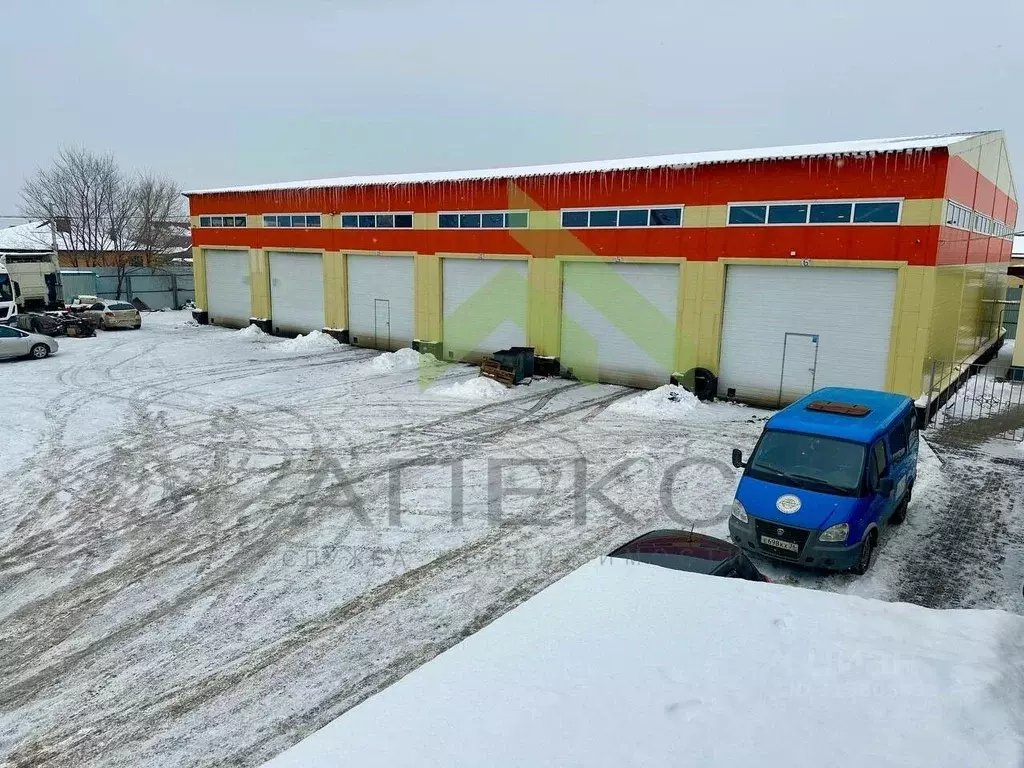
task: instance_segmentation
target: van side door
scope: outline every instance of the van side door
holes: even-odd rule
[[[904,499],[910,487],[912,462],[909,442],[910,436],[907,431],[907,420],[904,416],[889,431],[886,435],[889,450],[890,464],[889,470],[894,488],[892,496],[892,502],[893,510]]]
[[[912,484],[916,478],[919,441],[919,435],[918,418],[916,410],[912,407],[905,418],[905,422],[908,435],[908,460],[910,463],[910,483]]]
[[[880,493],[881,480],[890,476],[890,465],[884,438],[879,438],[870,448],[868,459],[868,490],[871,498],[869,516],[872,521],[880,525],[895,507],[892,500],[896,493],[885,496]]]

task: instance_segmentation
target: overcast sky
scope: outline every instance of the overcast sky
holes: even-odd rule
[[[1006,129],[1018,176],[1024,179],[1024,2],[1016,0],[863,0],[840,4],[809,0],[630,0],[526,0],[501,4],[478,0],[123,0],[5,0],[1,13],[5,39],[0,60],[0,215],[19,213],[21,181],[66,143],[115,154],[124,167],[167,173],[187,188],[367,173],[458,169],[982,129]]]

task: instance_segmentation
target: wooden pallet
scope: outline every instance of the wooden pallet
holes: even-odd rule
[[[504,366],[496,360],[485,360],[480,367],[480,375],[492,379],[501,383],[508,387],[514,386],[515,382],[515,374],[513,370]]]

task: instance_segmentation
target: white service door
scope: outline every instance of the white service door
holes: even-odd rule
[[[896,270],[863,268],[779,267],[737,265],[728,267],[720,358],[719,395],[730,394],[742,400],[774,406],[788,403],[827,385],[884,390],[887,370],[897,275]]]
[[[307,333],[312,330],[320,330],[325,326],[323,261],[320,254],[289,252],[269,252],[271,295],[271,322],[276,333]]]
[[[563,269],[563,296],[560,363],[578,379],[644,387],[655,387],[669,383],[675,358],[677,302],[682,278],[680,264],[656,264],[597,262],[567,262]]]
[[[207,309],[210,322],[214,324],[241,327],[248,325],[251,314],[251,301],[248,250],[213,250],[209,249],[204,251],[206,259]]]
[[[478,359],[511,346],[527,346],[527,262],[523,260],[488,260],[457,258],[444,258],[443,263],[443,337],[445,358],[451,360]]]
[[[349,330],[351,343],[367,347],[390,350],[411,346],[414,333],[414,272],[413,257],[405,256],[347,255]]]

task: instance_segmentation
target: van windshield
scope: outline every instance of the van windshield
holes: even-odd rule
[[[0,302],[9,302],[14,300],[12,285],[10,278],[8,274],[0,274]]]
[[[747,473],[756,478],[778,484],[822,492],[854,496],[859,495],[867,446],[838,439],[814,435],[777,431],[766,431],[748,462]]]

